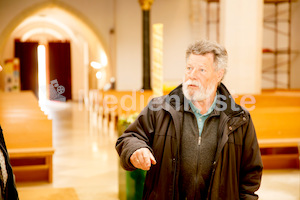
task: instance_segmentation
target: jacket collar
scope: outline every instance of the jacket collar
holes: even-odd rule
[[[227,116],[231,116],[235,115],[239,113],[243,110],[241,106],[235,103],[234,99],[226,87],[222,82],[218,87],[218,89],[217,90],[219,95],[223,95],[221,96],[220,96],[227,106],[227,107],[224,111],[224,112]]]
[[[182,89],[182,84],[181,84],[178,86],[167,95],[166,99],[169,104],[176,110],[177,98],[175,97],[178,97],[180,101],[179,100],[180,104],[180,108],[181,107],[183,106],[185,101],[187,100],[184,96]]]

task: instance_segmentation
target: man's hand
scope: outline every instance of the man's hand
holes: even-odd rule
[[[133,153],[130,158],[130,162],[132,163],[134,167],[144,170],[149,170],[151,166],[151,164],[155,165],[156,163],[156,161],[154,157],[148,148],[140,148]]]

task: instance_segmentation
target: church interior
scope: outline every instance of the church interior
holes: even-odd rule
[[[118,137],[153,97],[160,96],[168,93],[182,83],[185,65],[185,51],[188,45],[194,41],[204,39],[212,40],[224,45],[228,53],[228,70],[223,81],[233,96],[235,101],[249,110],[254,123],[264,166],[261,185],[257,193],[262,200],[300,200],[300,78],[300,0],[266,0],[248,1],[226,0],[74,0],[0,0],[0,123],[15,177],[17,189],[21,200],[102,200],[133,199],[128,197],[128,192],[134,190],[126,181],[129,175],[120,166],[115,144]]]

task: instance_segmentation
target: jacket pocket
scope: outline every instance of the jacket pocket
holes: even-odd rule
[[[228,135],[228,143],[231,144],[239,145],[243,145],[243,141],[242,132],[241,134],[238,128],[237,130],[233,132]]]

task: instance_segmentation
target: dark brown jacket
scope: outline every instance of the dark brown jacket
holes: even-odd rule
[[[8,177],[5,190],[3,192],[3,196],[2,198],[5,200],[17,200],[19,199],[18,194],[15,183],[14,176],[10,162],[9,157],[6,146],[1,126],[0,127],[0,150],[1,150],[3,154],[5,159],[6,169],[8,176]],[[2,185],[1,188],[3,185],[3,183],[0,184]],[[2,182],[2,179],[1,180]],[[1,192],[0,194],[1,195]],[[1,197],[0,198],[1,200]]]
[[[135,122],[132,123],[117,141],[116,148],[120,156],[121,164],[125,170],[135,170],[134,166],[130,163],[130,157],[137,149],[145,147],[150,149],[155,157],[157,162],[147,173],[145,182],[143,199],[178,199],[178,180],[180,161],[179,148],[180,146],[182,122],[182,115],[185,104],[181,84],[168,95],[156,98],[155,97],[140,114]],[[258,199],[258,196],[253,192],[257,191],[260,185],[262,172],[262,162],[259,148],[254,127],[249,113],[240,106],[233,102],[228,91],[222,83],[218,89],[218,93],[222,95],[224,101],[222,105],[226,104],[227,110],[221,111],[218,132],[219,137],[217,150],[214,161],[213,166],[210,185],[207,199],[215,200],[254,199]]]

